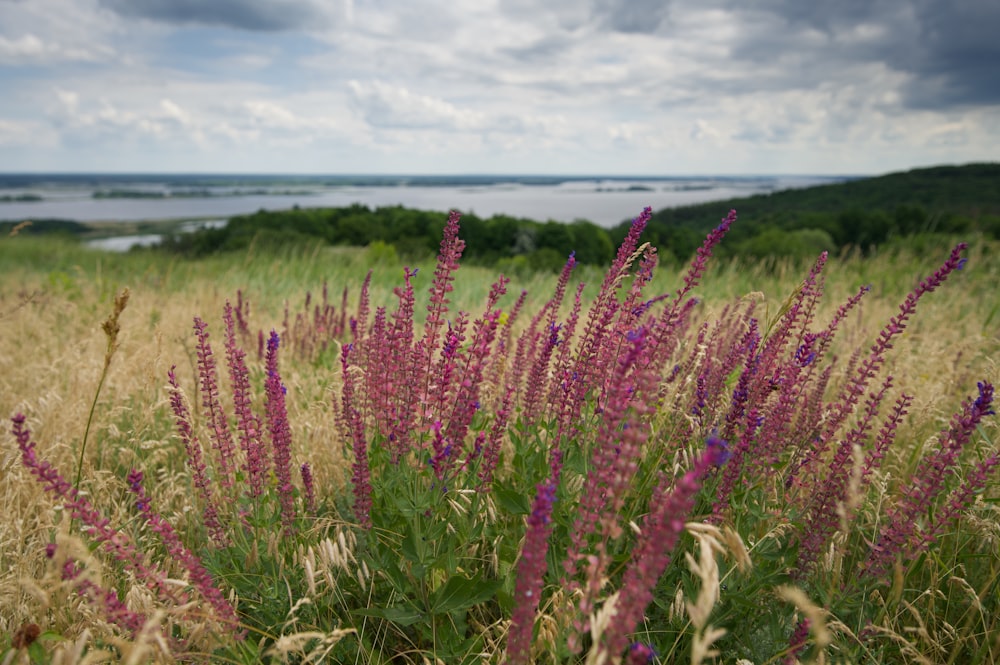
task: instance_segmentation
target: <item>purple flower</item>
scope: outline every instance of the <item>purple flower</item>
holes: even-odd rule
[[[303,482],[305,497],[305,508],[308,513],[314,513],[316,509],[316,500],[314,482],[310,465],[307,463],[303,463],[300,468],[301,475]]]
[[[659,653],[649,644],[640,642],[634,642],[629,647],[628,653],[625,661],[627,665],[646,665],[653,662]]]
[[[370,476],[367,452],[368,448],[362,416],[355,403],[354,382],[348,360],[354,345],[345,345],[342,350],[341,359],[342,372],[341,421],[346,435],[352,441],[355,458],[353,465],[352,481],[354,497],[354,514],[363,529],[370,529],[372,525],[370,514],[372,506]]]
[[[187,457],[186,462],[191,471],[193,482],[200,495],[203,505],[203,521],[211,537],[217,544],[224,545],[228,540],[219,518],[219,514],[202,452],[202,447],[192,427],[190,413],[174,372],[175,365],[168,372],[170,400],[175,417],[175,425],[184,446]]]
[[[727,442],[719,437],[717,433],[713,431],[706,440],[706,450],[708,451],[710,464],[718,468],[727,462],[730,456],[730,451]]]
[[[715,444],[698,458],[691,469],[673,483],[666,476],[654,491],[649,503],[650,511],[642,521],[631,557],[623,576],[616,611],[601,636],[600,649],[611,659],[620,658],[652,599],[657,582],[671,559],[671,553],[685,527],[685,521],[693,508],[703,478],[712,465],[718,463],[721,446]]]
[[[291,475],[291,429],[289,424],[285,398],[286,392],[279,373],[278,364],[279,337],[276,331],[272,330],[267,346],[267,354],[266,358],[267,376],[265,384],[266,403],[265,407],[267,422],[270,434],[275,474],[278,481],[278,492],[281,505],[281,517],[286,533],[294,532],[294,521],[296,516]]]
[[[250,496],[256,498],[264,492],[264,482],[268,467],[262,439],[262,428],[260,419],[252,410],[251,388],[248,369],[245,362],[246,354],[236,343],[232,306],[227,301],[223,317],[226,328],[226,354],[241,449],[244,453],[245,459],[243,466],[246,473]]]
[[[974,409],[979,412],[981,416],[995,415],[995,410],[991,407],[993,399],[994,389],[992,384],[984,382],[977,382],[977,387],[979,394],[974,403]]]
[[[507,662],[511,665],[525,664],[530,662],[531,641],[534,618],[539,602],[547,565],[546,559],[552,510],[555,499],[557,481],[551,478],[548,482],[539,484],[536,488],[536,493],[528,520],[528,527],[517,571],[514,598],[515,608],[512,615],[507,644]]]
[[[221,404],[218,385],[217,366],[210,343],[206,322],[195,316],[194,324],[197,340],[198,371],[202,396],[202,403],[209,422],[212,446],[216,450],[218,458],[217,478],[224,491],[233,486],[235,446],[232,435],[229,429],[228,421]]]
[[[136,495],[136,506],[151,529],[159,535],[172,559],[181,563],[187,571],[191,583],[214,610],[218,620],[229,625],[234,629],[239,625],[239,618],[234,607],[224,596],[198,557],[184,544],[171,524],[151,509],[150,500],[142,486],[143,474],[138,470],[132,470],[128,476],[129,490]],[[238,639],[245,639],[245,633],[239,630],[236,634]]]
[[[918,533],[919,516],[927,514],[928,508],[943,489],[948,475],[952,473],[961,452],[984,417],[992,414],[993,386],[987,382],[979,382],[978,396],[965,402],[963,411],[953,416],[949,428],[940,434],[937,447],[922,458],[900,502],[891,509],[863,568],[865,574],[879,580],[888,570],[897,556],[911,557],[923,550],[938,533],[942,524],[952,521],[972,494],[969,485],[959,489],[938,518],[939,522],[930,526],[927,534]],[[969,476],[974,483],[985,482],[986,475],[992,468],[992,464],[987,464]]]
[[[60,500],[72,518],[81,521],[85,533],[102,546],[104,550],[129,569],[140,579],[146,580],[150,588],[155,589],[160,597],[179,603],[188,601],[186,595],[170,586],[165,575],[161,570],[147,566],[143,553],[130,540],[126,534],[112,527],[110,522],[50,463],[37,457],[36,450],[37,444],[31,440],[30,432],[25,425],[25,415],[18,413],[12,418],[13,426],[12,432],[17,440],[23,464],[50,495]],[[56,554],[54,545],[52,555]]]
[[[809,618],[805,618],[798,622],[789,639],[789,645],[786,657],[783,661],[784,665],[794,665],[799,662],[797,657],[804,650],[807,643],[809,633],[810,623]]]
[[[113,589],[106,589],[90,580],[82,577],[83,567],[73,559],[67,559],[62,568],[62,579],[74,583],[79,594],[101,609],[109,623],[116,625],[125,630],[134,638],[144,627],[148,620],[147,616],[129,610]]]

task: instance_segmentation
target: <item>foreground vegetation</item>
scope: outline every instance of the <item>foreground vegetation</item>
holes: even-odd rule
[[[536,274],[515,283],[482,268],[458,267],[464,248],[457,214],[446,223],[437,261],[403,268],[382,248],[288,247],[266,252],[261,245],[195,262],[146,252],[115,257],[22,236],[0,239],[0,328],[9,348],[0,358],[0,405],[11,418],[12,435],[4,438],[0,490],[10,515],[0,525],[0,652],[8,662],[147,661],[294,662],[872,662],[992,663],[1000,654],[1000,539],[994,471],[1000,457],[994,412],[1000,260],[986,238],[942,252],[934,263],[905,252],[818,258],[810,265],[711,260],[734,216],[714,228],[687,269],[659,268],[656,250],[641,240],[649,212],[637,218],[606,271],[578,266],[572,254],[559,275]]]

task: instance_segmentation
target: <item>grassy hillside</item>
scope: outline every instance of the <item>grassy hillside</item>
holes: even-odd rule
[[[741,224],[732,235],[724,253],[762,257],[770,255],[808,255],[820,249],[839,251],[854,245],[866,250],[889,243],[929,234],[982,234],[995,238],[1000,237],[1000,162],[926,168],[839,183],[777,192],[657,211],[650,222],[650,239],[675,248],[677,256],[688,257],[704,235],[718,224],[719,211],[734,208],[740,213]],[[624,223],[615,229],[614,238],[624,237],[628,224]]]

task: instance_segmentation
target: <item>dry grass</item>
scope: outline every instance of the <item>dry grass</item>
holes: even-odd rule
[[[352,307],[367,266],[364,252],[333,249],[295,257],[248,256],[214,259],[194,265],[155,257],[147,262],[102,255],[60,250],[51,263],[0,271],[0,415],[24,412],[42,456],[71,477],[104,360],[105,338],[99,326],[111,311],[113,294],[124,285],[133,293],[121,319],[120,342],[98,402],[83,470],[83,491],[93,496],[123,498],[124,474],[140,460],[157,474],[149,489],[167,519],[182,519],[192,508],[181,449],[174,436],[164,388],[167,370],[176,363],[182,385],[194,396],[195,366],[192,316],[208,320],[217,353],[222,353],[222,305],[240,289],[252,300],[251,325],[265,330],[280,326],[286,300],[295,311],[308,289],[316,293],[326,278],[336,304],[343,285],[350,287]],[[1000,260],[985,245],[972,250],[968,267],[922,305],[913,324],[890,357],[890,373],[918,399],[898,440],[912,442],[886,467],[901,473],[915,464],[923,443],[935,435],[978,379],[1000,383],[1000,319],[996,286],[1000,279]],[[66,530],[68,520],[22,466],[11,436],[0,437],[0,503],[8,513],[0,523],[0,634],[11,635],[25,624],[36,623],[67,638],[60,656],[70,663],[88,634],[110,639],[112,633],[79,602],[71,600],[43,551],[54,536],[83,548]],[[311,464],[318,486],[339,486],[345,482],[347,453],[330,402],[338,381],[336,366],[301,362],[283,367],[295,445],[294,458]],[[874,284],[860,315],[849,320],[840,341],[844,350],[874,336],[915,282],[927,272],[928,261],[899,256],[876,260],[844,259],[828,267],[826,310],[816,313],[821,322],[862,283]],[[793,292],[804,271],[784,265],[773,271],[734,263],[716,268],[704,281],[705,316],[712,317],[728,302],[760,292],[769,317],[776,317],[786,297]],[[964,634],[997,648],[995,618],[972,612],[965,626],[938,626],[917,603],[909,613],[891,617],[872,629],[896,637],[919,663],[937,651],[935,662],[948,662],[946,647],[953,635]],[[463,268],[455,289],[460,308],[478,312],[491,283],[491,271]],[[989,556],[997,557],[1000,538],[995,504],[979,503],[963,527],[981,535]],[[402,270],[397,266],[378,265],[372,302],[388,303]],[[538,308],[554,282],[553,276],[537,276],[527,284],[511,283],[513,297],[523,288],[539,295],[533,306]],[[957,569],[950,583],[956,595],[976,606],[977,593]],[[155,658],[164,652],[153,642],[118,647],[138,659]],[[113,523],[128,523],[123,502],[101,501]],[[673,291],[678,282],[676,273],[666,271],[656,279],[661,291]],[[324,556],[348,557],[334,547],[335,553],[303,552],[303,567]],[[104,570],[94,561],[92,573],[121,584],[114,570]],[[3,238],[0,255],[9,255],[23,238]],[[814,609],[790,590],[787,598],[807,614]],[[139,589],[124,589],[125,595],[141,605]],[[334,632],[320,636],[323,645],[344,637]],[[300,646],[291,642],[273,647],[290,653]],[[715,596],[707,596],[698,606],[710,610]],[[710,653],[711,633],[705,632],[705,657]],[[701,579],[718,584],[718,570]],[[832,619],[815,615],[817,628]],[[996,426],[991,424],[987,433],[996,442]],[[596,288],[600,276],[585,278]]]

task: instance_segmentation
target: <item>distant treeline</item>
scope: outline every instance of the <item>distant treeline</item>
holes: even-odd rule
[[[448,213],[417,210],[396,206],[371,209],[360,203],[348,207],[332,208],[297,208],[281,211],[265,211],[234,217],[223,228],[208,228],[166,237],[161,245],[165,249],[187,255],[198,256],[224,251],[244,250],[252,244],[261,249],[320,241],[333,245],[369,246],[377,243],[402,257],[422,258],[433,255],[438,249]],[[495,265],[501,262],[533,269],[557,268],[563,264],[569,251],[575,251],[577,259],[582,263],[605,264],[614,256],[615,248],[610,232],[590,222],[582,221],[569,224],[552,221],[546,223],[500,215],[485,220],[473,214],[463,214],[461,236],[467,242],[463,258],[474,263]]]
[[[643,237],[657,247],[663,260],[687,260],[701,244],[705,236],[731,208],[737,209],[740,219],[718,251],[728,256],[811,258],[824,249],[835,253],[855,247],[866,253],[888,243],[909,243],[918,248],[938,234],[976,234],[1000,239],[1000,164],[975,164],[957,167],[935,167],[871,178],[656,211]],[[397,206],[372,209],[358,203],[348,207],[261,211],[231,218],[225,227],[166,235],[160,249],[194,257],[220,252],[293,245],[326,244],[376,247],[404,258],[423,258],[436,252],[447,213],[416,210]],[[609,262],[630,224],[628,220],[609,230],[583,220],[571,223],[537,221],[500,215],[485,220],[473,214],[462,215],[462,236],[466,242],[465,258],[472,262],[511,268],[558,269],[572,250],[580,263],[603,265]],[[70,222],[42,221],[25,230],[30,233],[51,230],[77,234],[86,226]],[[0,232],[13,225],[0,223]]]
[[[666,259],[687,260],[730,208],[737,209],[740,219],[719,251],[723,254],[753,257],[812,257],[822,250],[836,252],[855,247],[867,252],[886,243],[927,235],[977,233],[1000,239],[1000,164],[977,164],[959,167],[936,167],[859,180],[656,211],[644,235]],[[403,256],[425,255],[435,252],[447,213],[422,211],[398,207],[369,208],[360,204],[348,207],[267,211],[232,218],[227,227],[171,236],[163,245],[171,251],[192,255],[243,249],[255,242],[260,246],[321,241],[328,243],[361,246],[382,242]],[[629,228],[629,220],[608,230],[582,220],[574,223],[540,222],[500,215],[485,219],[466,213],[462,219],[462,236],[467,242],[465,258],[476,263],[492,264],[512,262],[534,268],[558,268],[572,249],[581,263],[606,264]]]

